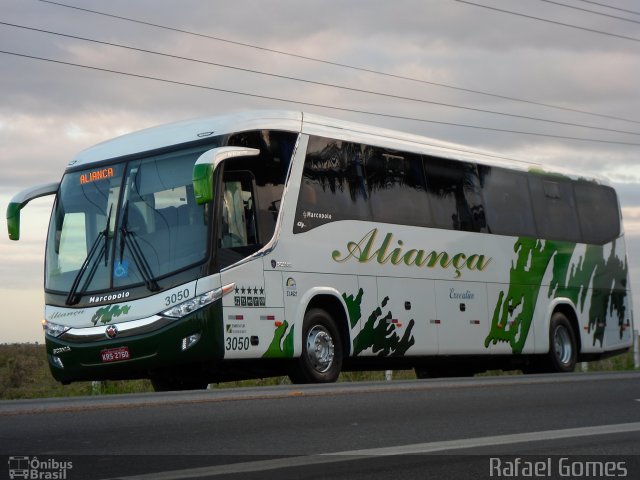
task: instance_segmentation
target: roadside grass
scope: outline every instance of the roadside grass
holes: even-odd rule
[[[0,349],[0,399],[18,399],[52,397],[61,397],[100,394],[115,394],[153,392],[150,380],[107,381],[98,383],[86,382],[79,382],[64,386],[54,380],[49,371],[44,345],[32,344],[1,344]],[[588,372],[634,370],[633,351],[596,362],[590,362],[586,368]],[[273,377],[270,378],[213,384],[209,388],[234,388],[290,384],[288,377]],[[370,372],[342,372],[339,382],[386,381],[385,371],[372,371]],[[416,378],[413,370],[393,371],[393,380],[407,380]],[[512,372],[494,371],[487,372],[480,375],[498,375],[521,374],[517,370]],[[580,363],[575,371],[585,371]]]

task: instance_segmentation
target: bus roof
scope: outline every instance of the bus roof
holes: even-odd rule
[[[74,169],[93,163],[196,141],[212,136],[251,130],[277,130],[298,132],[395,149],[453,159],[470,161],[482,164],[507,167],[520,170],[537,170],[566,175],[575,178],[585,178],[585,175],[555,167],[548,169],[537,163],[508,157],[497,152],[487,151],[431,138],[373,126],[331,118],[299,111],[279,110],[251,110],[242,112],[190,120],[156,126],[127,134],[98,144],[80,152],[67,166]],[[589,179],[608,184],[606,180],[589,174]]]

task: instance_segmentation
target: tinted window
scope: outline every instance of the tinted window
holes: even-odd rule
[[[427,180],[427,188],[434,226],[440,228],[478,232],[487,232],[485,216],[480,184],[475,164],[454,161],[433,157],[425,157],[425,168]]]
[[[580,232],[573,193],[572,181],[558,177],[547,177],[539,175],[529,175],[529,181],[533,202],[538,238],[544,238],[571,241],[575,242],[580,241]]]
[[[250,172],[253,176],[254,200],[258,230],[257,235],[261,244],[265,244],[270,240],[274,233],[285,183],[293,151],[297,137],[297,133],[263,130],[261,131],[251,131],[235,134],[229,138],[228,146],[239,146],[259,149],[261,154],[257,157],[246,157],[225,161],[225,172]]]
[[[294,233],[299,233],[332,221],[352,219],[367,220],[371,219],[364,168],[365,148],[358,144],[317,137],[311,137],[309,141],[299,196]]]
[[[404,152],[317,137],[310,137],[299,195],[294,233],[300,233],[332,221],[347,220],[360,220],[475,232],[589,243],[604,244],[616,238],[620,231],[620,216],[616,193],[612,188],[585,181],[574,181],[565,177],[520,171]]]
[[[502,168],[479,166],[483,190],[488,228],[491,233],[502,235],[523,236],[536,237],[536,230],[528,184],[527,175],[523,172],[512,171]]]
[[[369,147],[367,151],[366,174],[373,220],[379,222],[423,226],[431,224],[431,216],[427,201],[426,187],[421,157],[413,154],[391,151],[379,148]]]
[[[582,181],[574,183],[574,190],[578,211],[578,215],[584,242],[588,243],[603,244],[613,240],[619,236],[620,230],[620,218],[616,193],[612,188]]]

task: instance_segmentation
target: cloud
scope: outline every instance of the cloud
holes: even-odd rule
[[[640,168],[637,156],[638,147],[516,134],[326,109],[322,105],[453,124],[640,143],[640,136],[579,128],[346,91],[174,59],[0,25],[2,50],[199,85],[313,103],[319,107],[307,107],[0,54],[2,60],[0,119],[0,207],[4,208],[11,195],[23,187],[60,178],[69,160],[84,148],[127,132],[167,122],[255,108],[292,108],[385,127],[491,150],[516,159],[605,176],[615,182],[624,210],[631,259],[640,257]],[[301,3],[293,0],[213,2],[187,0],[177,3],[148,0],[82,1],[81,6],[234,41],[418,79],[639,121],[640,101],[638,43],[442,0],[415,0],[352,2],[325,1]],[[224,64],[437,102],[640,133],[640,124],[587,115],[321,63],[38,2],[8,0],[3,3],[3,21]],[[24,212],[24,240],[17,244],[1,239],[0,300],[10,299],[14,286],[40,288],[44,240],[50,205],[33,203]],[[483,1],[488,5],[604,31],[638,36],[634,25],[539,2]],[[620,0],[618,7],[635,8],[633,0]]]

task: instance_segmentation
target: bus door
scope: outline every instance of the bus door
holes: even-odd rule
[[[274,315],[274,312],[266,313],[266,290],[262,260],[258,258],[245,260],[261,248],[260,237],[257,226],[257,210],[253,174],[248,171],[225,171],[223,178],[223,190],[221,198],[220,219],[218,223],[218,264],[221,270],[221,285],[235,284],[233,292],[224,297],[223,306],[224,348],[226,358],[254,358],[261,355],[268,346],[273,334],[273,328],[267,328],[267,322],[261,322],[261,318]]]

